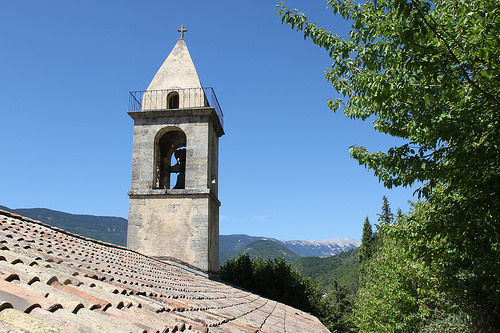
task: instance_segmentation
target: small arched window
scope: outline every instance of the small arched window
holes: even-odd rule
[[[178,129],[174,129],[163,134],[157,139],[155,148],[156,162],[155,187],[162,189],[185,189],[185,183],[186,148],[186,136],[184,132]]]
[[[170,92],[167,97],[168,105],[168,109],[175,109],[179,108],[179,96],[178,92],[177,92],[173,91],[175,92]]]

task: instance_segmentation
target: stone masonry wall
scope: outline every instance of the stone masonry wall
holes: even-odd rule
[[[210,108],[201,108],[188,110],[142,111],[129,113],[134,120],[134,133],[131,192],[130,192],[127,247],[153,257],[173,257],[210,273],[218,273],[219,233],[219,209],[220,203],[217,198],[218,150],[218,137],[212,120],[216,112]],[[180,129],[186,134],[186,156],[185,189],[155,189],[155,142],[167,131]]]
[[[196,198],[174,197],[139,196],[130,198],[128,234],[128,247],[150,256],[157,257],[167,256],[177,258],[203,270],[216,272],[218,268],[218,262],[216,267],[209,267],[209,255],[214,256],[209,249],[209,238],[213,237],[216,222],[213,215],[209,220],[209,206],[219,206],[209,196]],[[212,219],[211,228],[207,222]],[[218,213],[216,219],[218,220]]]

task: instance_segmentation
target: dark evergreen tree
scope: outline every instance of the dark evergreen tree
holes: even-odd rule
[[[398,208],[396,214],[396,222],[398,223],[402,223],[404,219],[404,215],[405,216],[401,209],[402,208]]]
[[[363,227],[362,240],[361,238],[362,243],[360,247],[359,254],[359,261],[362,262],[367,260],[371,255],[372,245],[374,238],[371,222],[370,224],[368,217],[366,217],[365,220]]]
[[[379,216],[378,220],[380,225],[385,224],[389,224],[393,222],[393,217],[387,197],[383,196],[382,198],[383,200],[383,204],[381,208],[382,210],[381,214],[376,214]]]
[[[248,253],[235,258],[226,261],[221,267],[220,265],[219,274],[220,278],[225,281],[251,291],[255,289],[255,280],[253,277],[253,263]]]

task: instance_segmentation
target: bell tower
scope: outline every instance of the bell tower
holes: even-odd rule
[[[212,88],[202,87],[184,39],[184,34],[187,30],[181,25],[181,36],[145,91],[130,92],[130,104],[128,113],[134,121],[132,172],[131,190],[129,192],[129,210],[127,247],[161,260],[178,259],[195,267],[212,277],[218,274],[219,236],[218,160],[218,140],[223,134],[223,115],[214,92]]]

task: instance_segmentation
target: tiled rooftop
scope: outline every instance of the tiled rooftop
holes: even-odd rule
[[[329,332],[318,319],[307,313],[215,280],[211,280],[176,262],[162,262],[124,248],[84,238],[24,217],[0,210],[0,332],[250,332]]]

